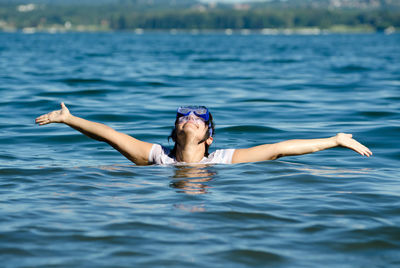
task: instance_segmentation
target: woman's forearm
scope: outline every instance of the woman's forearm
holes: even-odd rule
[[[301,140],[289,140],[277,143],[271,144],[266,144],[244,149],[239,149],[235,150],[232,160],[232,163],[254,162],[261,161],[270,160],[274,160],[281,157],[287,156],[291,156],[304,154],[311,153],[334,147],[338,146],[336,139],[334,137],[330,138],[317,139]]]
[[[290,156],[299,155],[317,152],[323,150],[339,146],[335,135],[334,137],[317,139],[299,139],[283,141],[276,144],[276,158],[286,156]]]
[[[94,122],[78,117],[74,116],[71,114],[62,122],[65,124],[77,130],[87,136],[91,138],[99,141],[108,142],[109,138],[109,137],[115,130],[105,125],[100,123]]]

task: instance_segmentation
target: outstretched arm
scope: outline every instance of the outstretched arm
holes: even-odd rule
[[[87,136],[96,140],[105,142],[109,144],[131,161],[139,165],[144,165],[148,164],[148,157],[153,144],[141,141],[123,133],[118,132],[111,128],[103,124],[86,120],[72,115],[64,103],[61,103],[61,110],[54,111],[43,115],[36,118],[36,123],[40,125],[44,125],[52,123],[63,123],[79,131]]]
[[[274,160],[280,157],[306,154],[315,152],[335,147],[343,147],[351,149],[362,155],[369,157],[373,154],[368,148],[352,138],[351,134],[340,133],[333,137],[319,139],[289,140],[273,144],[266,144],[245,149],[239,149],[235,150],[232,160],[232,163],[257,162],[257,161]]]

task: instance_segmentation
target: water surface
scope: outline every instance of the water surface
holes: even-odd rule
[[[376,34],[361,35],[275,36],[253,35],[220,35],[100,33],[88,34],[38,34],[30,35],[1,33],[0,38],[0,149],[0,259],[4,267],[311,267],[399,267],[400,219],[399,146],[397,141],[400,131],[400,36]],[[61,101],[65,102],[73,114],[103,123],[142,140],[172,146],[167,138],[171,131],[177,106],[188,104],[207,104],[216,120],[216,136],[210,151],[222,148],[242,148],[289,139],[327,137],[343,132],[351,133],[375,153],[371,158],[361,157],[352,151],[338,148],[303,156],[283,158],[277,161],[229,165],[197,166],[135,166],[106,144],[94,141],[63,125],[34,126],[34,117],[58,108]]]

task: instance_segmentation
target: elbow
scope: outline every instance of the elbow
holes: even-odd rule
[[[284,147],[281,143],[277,143],[273,145],[272,149],[272,153],[269,158],[268,160],[275,160],[282,157],[286,156],[286,154],[284,152]]]

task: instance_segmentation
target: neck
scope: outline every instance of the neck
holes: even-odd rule
[[[203,158],[205,154],[205,146],[204,142],[199,144],[193,143],[176,144],[176,154],[175,156],[177,161],[180,162],[192,163],[196,163],[200,162]]]

